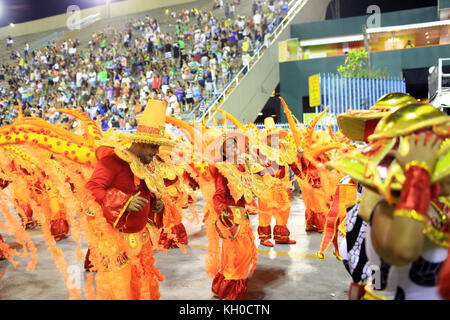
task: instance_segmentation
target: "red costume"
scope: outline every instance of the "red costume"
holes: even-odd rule
[[[271,222],[273,216],[276,222],[273,232],[273,238],[277,244],[296,244],[295,240],[289,240],[290,232],[287,226],[291,205],[290,206],[291,199],[290,195],[291,183],[289,177],[290,166],[296,175],[300,175],[301,173],[294,160],[290,165],[280,165],[275,161],[268,160],[268,157],[257,150],[257,153],[263,169],[259,173],[263,178],[266,187],[258,201],[259,219],[258,234],[262,244],[268,246],[274,246],[269,240],[272,238]],[[284,148],[278,152],[286,152]],[[296,160],[299,161],[298,155]]]
[[[182,196],[176,188],[176,184],[180,182],[178,176],[174,180],[164,179],[165,188],[172,189],[176,192],[168,198],[165,199],[165,207],[163,211],[159,213],[154,213],[151,220],[158,229],[162,229],[159,240],[159,245],[163,246],[165,249],[178,247],[178,245],[186,245],[188,242],[186,230],[182,222],[182,205],[178,201]],[[171,225],[171,227],[164,227],[164,218],[168,218],[166,225]]]
[[[149,222],[150,211],[158,199],[150,192],[145,182],[135,176],[130,168],[130,164],[120,158],[113,150],[109,149],[99,161],[92,176],[85,187],[90,190],[101,207],[108,223],[112,225],[124,241],[116,244],[119,249],[117,256],[109,261],[104,261],[105,265],[115,260],[119,262],[115,269],[108,268],[106,272],[98,273],[96,278],[97,288],[101,297],[108,299],[159,299],[158,281],[163,279],[159,272],[154,266],[153,249],[148,230],[145,225]],[[148,201],[139,212],[125,211],[128,204],[137,192]],[[124,288],[116,288],[112,284],[117,282],[118,276]]]
[[[213,197],[215,211],[218,216],[216,227],[217,231],[222,239],[222,251],[220,268],[213,281],[212,288],[213,293],[222,300],[240,300],[244,299],[247,291],[247,281],[248,273],[252,274],[256,265],[257,253],[253,234],[245,207],[246,203],[243,196],[237,201],[234,200],[228,187],[228,179],[221,173],[217,171],[215,184],[216,190]],[[241,165],[238,170],[242,172],[244,169]]]

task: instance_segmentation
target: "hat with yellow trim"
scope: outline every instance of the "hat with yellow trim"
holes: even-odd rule
[[[381,119],[377,125],[373,134],[369,138],[370,143],[384,138],[390,138],[407,135],[415,131],[425,128],[430,127],[434,130],[437,130],[436,134],[443,133],[448,135],[449,123],[449,116],[432,105],[417,102],[409,105],[405,108],[398,107],[385,117]]]
[[[368,142],[368,138],[374,131],[380,119],[387,115],[392,109],[418,102],[418,101],[409,94],[394,92],[385,95],[379,99],[377,101],[374,105],[367,110],[359,110],[357,109],[349,110],[345,113],[337,116],[337,123],[342,133],[348,138],[352,140]]]
[[[166,112],[167,102],[159,100],[149,100],[139,120],[135,134],[121,133],[119,136],[125,140],[135,143],[142,143],[169,146],[173,146],[177,143],[171,139],[165,132],[165,128]]]
[[[396,150],[402,154],[406,154],[409,149],[410,140],[422,132],[427,133],[427,140],[434,134],[438,135],[443,141],[440,148],[437,161],[431,173],[431,182],[435,183],[450,175],[450,116],[431,105],[422,103],[413,103],[408,105],[396,108],[380,120],[373,134],[369,138],[369,144],[365,147],[346,154],[339,158],[326,164],[327,168],[336,169],[360,182],[367,187],[379,193],[389,202],[395,197],[393,191],[400,191],[405,180],[405,175],[402,168],[393,156],[388,153],[392,150]]]

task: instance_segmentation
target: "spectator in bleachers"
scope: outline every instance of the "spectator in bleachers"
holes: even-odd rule
[[[86,110],[92,118],[102,117],[102,127],[112,127],[111,119],[115,116],[127,118],[119,123],[120,128],[129,127],[135,122],[130,119],[145,106],[148,98],[153,94],[168,100],[177,98],[177,106],[172,100],[174,114],[192,110],[206,96],[214,97],[217,92],[226,85],[226,81],[243,67],[247,65],[248,59],[260,46],[268,44],[269,34],[281,20],[282,12],[287,9],[287,1],[255,1],[250,12],[235,12],[236,17],[232,16],[232,7],[240,4],[237,0],[224,4],[217,0],[216,5],[228,8],[228,14],[224,17],[224,11],[218,10],[208,12],[196,9],[166,12],[167,21],[178,28],[164,31],[157,21],[147,15],[142,18],[130,19],[121,30],[109,25],[103,30],[93,33],[84,48],[77,40],[66,39],[60,44],[51,43],[47,47],[25,54],[22,58],[19,52],[14,52],[13,66],[0,68],[0,80],[4,79],[7,86],[0,91],[0,98],[5,99],[7,108],[16,104],[16,98],[29,103],[45,117],[49,117],[48,108],[72,106]],[[53,121],[60,121],[60,117],[51,115]],[[118,106],[128,106],[128,112]],[[116,106],[116,112],[110,112]]]

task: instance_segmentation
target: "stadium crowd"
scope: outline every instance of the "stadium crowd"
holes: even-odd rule
[[[2,63],[0,67],[0,119],[2,124],[7,124],[16,116],[19,99],[25,115],[41,117],[53,123],[65,123],[70,127],[76,127],[77,121],[56,111],[60,108],[78,108],[88,113],[95,120],[100,120],[102,129],[106,130],[113,127],[128,131],[136,126],[135,115],[141,112],[150,96],[168,101],[167,114],[178,117],[194,110],[197,114],[203,109],[195,107],[206,97],[216,95],[240,69],[247,65],[252,54],[262,46],[268,45],[271,34],[287,13],[288,2],[284,0],[278,1],[253,1],[252,12],[246,16],[238,14],[240,1],[234,0],[230,3],[216,0],[210,11],[187,9],[177,12],[166,8],[161,22],[149,16],[129,20],[122,30],[109,25],[105,29],[93,34],[87,44],[82,45],[78,40],[66,39],[48,44],[45,48],[30,51],[29,43],[22,49],[15,48],[8,37],[7,47],[11,50],[12,63]],[[170,26],[166,30],[162,30],[161,24]]]

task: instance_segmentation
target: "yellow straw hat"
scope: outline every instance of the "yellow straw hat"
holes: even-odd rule
[[[380,120],[374,132],[369,138],[369,144],[365,147],[346,154],[326,164],[328,168],[335,169],[350,176],[367,187],[377,191],[390,202],[393,198],[391,191],[400,191],[405,180],[404,172],[394,157],[388,153],[392,150],[398,150],[401,154],[408,150],[411,137],[421,131],[436,134],[444,140],[439,151],[437,161],[430,175],[432,184],[450,175],[450,145],[449,141],[450,135],[450,116],[431,105],[420,103],[413,103],[392,110],[389,114]]]
[[[146,107],[142,113],[141,117],[140,117],[136,132],[133,134],[125,133],[121,133],[119,137],[134,143],[144,143],[157,145],[172,146],[176,145],[176,141],[171,140],[165,132],[166,112],[167,103],[165,101],[157,100],[149,100]]]
[[[349,139],[357,141],[368,141],[368,137],[373,133],[380,119],[389,114],[392,109],[408,105],[409,104],[418,102],[411,95],[403,93],[393,92],[394,93],[389,93],[378,99],[374,106],[370,107],[369,110],[359,110],[357,109],[349,110],[345,113],[338,115],[337,122],[341,132]]]

